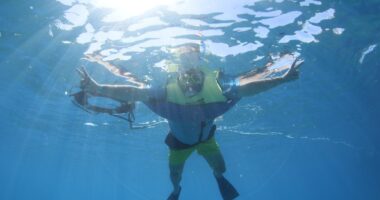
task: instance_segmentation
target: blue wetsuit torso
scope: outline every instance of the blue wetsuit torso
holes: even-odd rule
[[[237,103],[240,99],[237,95],[237,90],[234,78],[221,74],[218,78],[218,82],[223,94],[228,99],[224,102],[219,102],[203,104],[189,105],[182,105],[170,102],[167,101],[166,94],[166,87],[152,87],[149,101],[143,102],[154,112],[168,120],[171,134],[183,144],[193,145],[206,140],[209,139],[210,135],[214,126],[214,119],[228,111],[231,107]]]

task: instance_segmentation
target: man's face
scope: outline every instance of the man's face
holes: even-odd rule
[[[185,95],[186,96],[191,97],[189,96],[193,96],[200,92],[202,89],[203,84],[204,80],[204,73],[195,68],[191,68],[191,69],[179,74],[178,81],[178,83],[180,86]]]
[[[200,60],[200,56],[199,51],[191,49],[188,51],[184,52],[179,55],[179,61],[182,68],[187,69],[195,68],[199,67]]]

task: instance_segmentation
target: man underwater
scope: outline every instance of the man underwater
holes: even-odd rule
[[[281,84],[298,78],[298,70],[303,61],[290,54],[286,54],[264,67],[256,68],[249,72],[236,77],[227,75],[220,71],[201,66],[200,49],[198,44],[185,44],[176,48],[176,54],[178,58],[178,64],[170,66],[173,72],[169,74],[166,83],[161,85],[141,83],[137,86],[123,85],[111,85],[99,84],[83,69],[78,71],[82,77],[81,84],[81,89],[90,95],[110,98],[122,102],[132,102],[141,101],[157,114],[168,120],[170,130],[165,140],[169,148],[169,160],[170,178],[173,185],[173,190],[167,200],[178,200],[181,190],[180,182],[185,163],[188,157],[195,151],[203,157],[212,169],[222,196],[224,200],[231,200],[240,195],[223,175],[226,170],[225,162],[215,138],[216,127],[214,123],[215,118],[225,113],[243,97],[255,95]],[[89,57],[93,61],[106,65],[103,61]]]

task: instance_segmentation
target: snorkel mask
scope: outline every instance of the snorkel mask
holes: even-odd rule
[[[192,69],[185,71],[187,72],[180,73],[178,79],[178,83],[181,89],[185,96],[190,97],[194,96],[202,90],[204,79],[204,73],[201,71],[194,68]]]
[[[200,45],[192,43],[188,44],[185,44],[178,47],[173,52],[175,57],[178,64],[177,72],[179,73],[178,79],[178,83],[185,96],[190,97],[194,96],[201,91],[203,86],[204,76],[203,72],[198,69],[200,62]]]

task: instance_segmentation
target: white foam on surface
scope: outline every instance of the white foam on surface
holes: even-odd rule
[[[327,10],[323,12],[316,13],[313,17],[308,20],[309,22],[317,24],[321,22],[321,21],[333,19],[335,16],[335,9],[330,8],[330,9]]]
[[[65,12],[63,16],[57,20],[55,24],[59,29],[69,31],[77,27],[85,26],[82,33],[77,36],[75,43],[89,45],[86,53],[107,52],[106,60],[119,59],[131,59],[131,53],[143,52],[148,48],[159,48],[187,43],[199,43],[199,38],[195,37],[200,35],[209,41],[207,51],[218,56],[224,57],[230,55],[236,55],[248,52],[251,46],[253,52],[262,46],[272,29],[290,25],[293,27],[295,23],[303,27],[299,30],[295,30],[293,34],[283,36],[278,42],[285,43],[292,41],[299,41],[304,43],[319,42],[316,36],[322,33],[322,29],[317,23],[334,18],[335,10],[331,8],[317,13],[308,20],[301,21],[300,16],[310,14],[299,12],[296,8],[285,13],[277,7],[270,7],[260,10],[255,10],[254,4],[263,0],[250,0],[228,1],[222,3],[218,0],[164,0],[154,5],[165,5],[165,10],[169,10],[179,16],[180,26],[175,21],[173,25],[160,9],[150,12],[146,18],[141,12],[135,21],[126,21],[125,27],[121,26],[120,22],[129,18],[135,14],[123,10],[125,16],[117,16],[123,13],[118,13],[121,9],[117,7],[115,12],[106,13],[101,22],[105,25],[94,28],[88,21],[89,11],[93,8],[108,8],[115,0],[100,4],[92,0],[56,0],[66,6],[71,6]],[[220,40],[214,41],[214,38],[220,38],[224,36],[226,31],[233,31],[238,34],[253,30],[252,38],[257,40],[250,42],[237,36],[231,37],[222,46]],[[297,2],[277,0],[271,2],[285,4],[290,3],[300,6],[321,5],[321,1],[313,0],[304,0]],[[117,47],[117,52],[104,50],[114,41],[127,44],[127,48]],[[337,28],[332,31],[339,36],[345,29]],[[244,15],[254,16],[253,20],[248,22]],[[152,30],[148,28],[162,26],[164,28]],[[254,27],[247,26],[250,22]],[[188,26],[194,26],[199,28],[192,28]],[[128,31],[137,33],[129,34]],[[150,9],[154,4],[148,6]]]
[[[256,34],[255,35],[256,37],[263,38],[267,38],[270,31],[269,29],[263,26],[258,26],[260,27],[257,27],[253,29]]]
[[[310,6],[311,4],[318,5],[322,5],[322,2],[321,1],[311,0],[307,0],[300,2],[300,6]]]
[[[336,27],[338,28],[333,28],[332,30],[334,34],[339,35],[344,34],[342,33],[346,30],[344,28],[340,28]]]
[[[130,31],[136,31],[145,28],[153,26],[165,25],[169,25],[168,24],[164,22],[158,17],[151,17],[142,20],[136,23],[129,26],[128,29]]]
[[[175,4],[179,0],[162,0],[158,1],[146,0],[140,0],[136,1],[132,0],[85,0],[88,5],[89,3],[92,7],[112,9],[112,12],[108,13],[105,17],[103,17],[102,21],[107,23],[111,23],[124,21],[144,14],[160,6],[167,6],[171,4]]]
[[[76,42],[80,44],[84,44],[89,43],[91,42],[94,35],[95,30],[91,24],[87,24],[85,27],[86,32],[82,33],[76,38]]]
[[[282,11],[280,10],[277,10],[273,11],[266,12],[260,11],[255,11],[252,13],[254,16],[259,18],[264,17],[276,17],[282,14]]]
[[[188,1],[190,0],[185,0],[173,5],[168,5],[168,9],[179,14],[184,15],[204,15],[212,13],[221,13],[218,15],[213,17],[214,19],[221,20],[233,20],[236,22],[244,21],[246,20],[237,16],[243,14],[251,14],[254,12],[246,6],[253,6],[257,2],[262,0],[251,0],[229,1],[225,1],[221,2],[220,0],[194,0]]]
[[[279,27],[288,25],[293,23],[297,17],[298,18],[302,13],[299,11],[292,11],[287,13],[286,13],[278,16],[266,19],[263,19],[259,21],[262,24],[269,26],[270,29],[273,29]]]
[[[323,33],[321,27],[314,25],[308,22],[306,22],[301,30],[297,31],[296,30],[294,35],[287,35],[280,39],[279,42],[280,43],[288,43],[289,41],[296,40],[306,43],[317,42],[319,41],[313,36]]]
[[[315,36],[321,34],[323,31],[321,27],[316,25],[319,23],[325,20],[329,20],[334,18],[335,9],[329,9],[325,11],[317,13],[303,24],[302,29],[300,30],[295,31],[293,35],[286,35],[282,37],[279,41],[279,43],[287,43],[291,41],[296,40],[306,43],[318,42],[320,41],[315,38]]]
[[[233,31],[238,32],[244,32],[248,31],[252,29],[251,27],[237,27],[233,29]]]
[[[254,51],[263,46],[263,44],[261,42],[257,41],[254,42],[256,43],[242,43],[234,46],[230,46],[224,43],[217,43],[213,42],[210,40],[206,40],[205,43],[206,44],[208,48],[207,49],[213,54],[222,57],[228,56],[230,55],[235,56],[239,54],[246,53],[252,51]]]
[[[374,51],[377,46],[377,44],[372,44],[363,51],[361,56],[359,60],[359,63],[362,64],[366,56],[370,53]]]
[[[186,19],[182,19],[180,20],[186,24],[193,26],[208,26],[209,24],[201,20],[197,19],[196,19],[184,18]]]
[[[78,4],[71,7],[67,10],[65,11],[64,16],[64,20],[58,19],[55,22],[55,26],[60,29],[68,31],[73,29],[74,28],[82,26],[85,24],[86,24],[89,14],[90,14],[87,8],[83,5]]]
[[[257,61],[261,60],[265,57],[263,56],[256,56],[252,61],[256,62]]]

